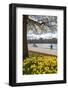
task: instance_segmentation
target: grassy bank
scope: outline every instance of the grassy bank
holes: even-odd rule
[[[52,74],[57,73],[57,57],[55,56],[45,55],[31,52],[29,52],[29,57],[26,57],[26,59],[24,59],[23,64],[23,74],[29,75],[30,74]]]

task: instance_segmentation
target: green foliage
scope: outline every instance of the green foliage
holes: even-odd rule
[[[35,53],[31,53],[30,51],[29,56],[28,58],[27,56],[25,60],[24,58],[23,65],[23,74],[27,74],[25,75],[29,74],[27,75],[32,74],[48,74],[57,73],[57,57],[55,56],[46,55]]]

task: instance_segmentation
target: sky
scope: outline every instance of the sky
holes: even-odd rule
[[[39,34],[35,34],[31,31],[29,31],[27,35],[27,39],[40,39],[40,38],[44,39],[48,39],[57,38],[57,33],[45,33]]]

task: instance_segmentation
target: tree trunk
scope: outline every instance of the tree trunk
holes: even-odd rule
[[[28,56],[28,52],[27,39],[27,21],[28,15],[23,15],[23,59],[24,59]]]

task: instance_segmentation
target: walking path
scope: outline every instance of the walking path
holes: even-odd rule
[[[28,50],[30,51],[34,51],[34,52],[46,54],[53,55],[57,56],[57,50],[49,49],[45,49],[34,47],[29,47],[28,45]]]

